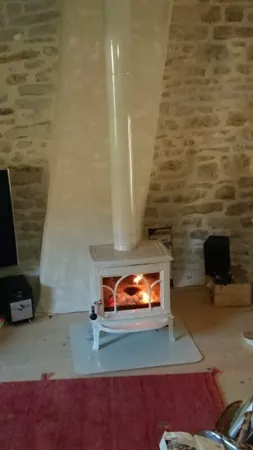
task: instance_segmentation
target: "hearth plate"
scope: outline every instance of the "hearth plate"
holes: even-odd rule
[[[99,351],[93,351],[91,338],[93,333],[89,331],[89,323],[76,324],[70,327],[70,334],[73,364],[73,368],[74,372],[80,375],[89,375],[93,374],[136,369],[182,364],[186,364],[198,362],[202,359],[202,356],[180,319],[176,318],[175,323],[175,335],[177,339],[174,344],[169,341],[168,331],[167,327],[151,331],[139,332],[137,338],[135,333],[114,335],[114,334],[101,333],[101,343]]]

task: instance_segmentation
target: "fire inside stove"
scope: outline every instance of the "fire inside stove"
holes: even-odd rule
[[[103,286],[103,298],[104,310],[108,312],[118,310],[116,311],[132,309],[155,307],[160,306],[160,272],[142,275],[144,274],[139,274],[120,277],[104,277],[102,282]]]

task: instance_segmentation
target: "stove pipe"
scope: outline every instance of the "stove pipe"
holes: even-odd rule
[[[106,34],[106,44],[105,53],[106,57],[107,91],[109,126],[111,178],[112,216],[114,249],[124,251],[130,250],[137,245],[137,241],[134,178],[131,119],[132,108],[131,103],[131,86],[132,76],[130,68],[130,4],[131,0],[105,0]]]

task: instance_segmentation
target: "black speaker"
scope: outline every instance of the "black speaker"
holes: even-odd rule
[[[0,311],[4,316],[9,323],[16,323],[33,319],[34,317],[34,302],[32,290],[26,279],[23,275],[15,275],[13,276],[8,276],[0,279]]]
[[[230,268],[230,251],[229,236],[218,236],[212,235],[207,238],[204,244],[204,251],[205,271],[206,275],[208,275],[213,278],[225,280],[224,284],[228,283]]]

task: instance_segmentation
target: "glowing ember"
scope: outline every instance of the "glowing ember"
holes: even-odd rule
[[[134,281],[137,285],[142,279],[143,277],[142,273],[141,275],[137,275],[134,279]]]

